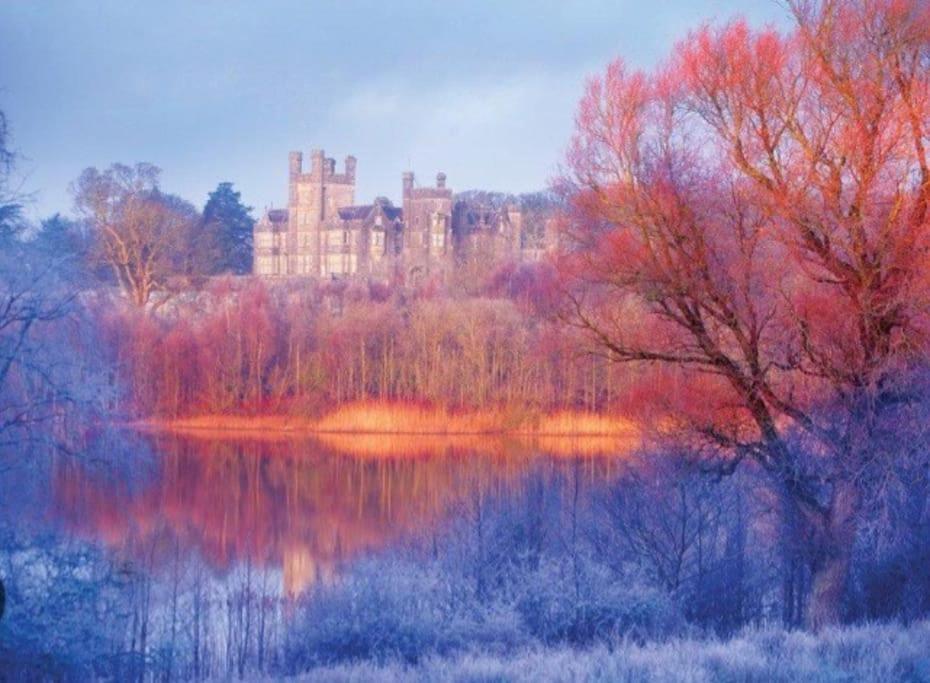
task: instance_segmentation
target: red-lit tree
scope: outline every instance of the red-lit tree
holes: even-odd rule
[[[589,334],[597,349],[614,361],[652,363],[664,378],[676,375],[687,391],[669,392],[654,407],[656,416],[696,434],[714,451],[713,464],[728,471],[750,458],[770,472],[800,525],[809,553],[812,587],[807,620],[814,627],[837,621],[863,502],[890,453],[882,433],[912,395],[911,370],[925,360],[928,313],[928,204],[930,166],[925,149],[930,122],[930,6],[916,0],[790,0],[795,27],[788,33],[751,29],[742,21],[694,32],[678,46],[668,63],[652,73],[631,73],[618,61],[589,83],[580,107],[564,185],[570,196],[566,252],[562,261],[566,319]]]

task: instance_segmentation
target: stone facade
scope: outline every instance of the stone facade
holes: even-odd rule
[[[402,175],[402,207],[396,207],[382,197],[366,205],[355,205],[356,158],[346,156],[343,172],[337,174],[335,160],[327,157],[321,149],[311,153],[310,172],[304,172],[302,153],[290,152],[288,209],[269,209],[254,226],[254,274],[264,276],[299,276],[323,278],[353,277],[372,280],[417,282],[429,278],[445,279],[455,267],[470,263],[489,269],[500,263],[539,260],[554,245],[552,216],[534,215],[536,229],[527,234],[528,213],[513,205],[495,206],[470,199],[456,199],[442,172],[437,174],[434,187],[417,187],[412,171]]]

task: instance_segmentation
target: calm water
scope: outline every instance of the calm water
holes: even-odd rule
[[[628,446],[622,443],[593,439],[510,440],[484,437],[449,438],[375,435],[335,436],[313,439],[235,438],[205,434],[189,437],[128,433],[98,446],[96,457],[57,457],[16,482],[0,512],[26,536],[43,537],[48,534],[85,542],[106,552],[117,563],[126,563],[157,576],[180,559],[200,561],[219,582],[245,565],[268,571],[280,595],[298,595],[315,581],[326,581],[356,559],[437,530],[463,502],[474,496],[503,495],[519,490],[530,474],[555,474],[568,469],[585,482],[596,482],[621,465],[614,455]]]
[[[495,506],[524,505],[531,499],[559,508],[562,494],[596,486],[628,462],[615,456],[630,444],[592,440],[344,436],[312,439],[229,438],[229,434],[188,437],[122,432],[100,435],[81,456],[18,452],[0,462],[0,575],[6,588],[6,612],[0,624],[0,680],[5,666],[36,673],[35,678],[88,678],[95,672],[113,680],[228,679],[253,673],[292,671],[305,629],[301,625],[309,607],[367,556],[396,551],[392,560],[374,567],[397,566],[390,562],[424,562],[453,535]]]

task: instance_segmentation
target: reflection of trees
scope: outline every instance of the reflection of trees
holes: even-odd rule
[[[167,532],[176,536],[180,545],[198,551],[215,568],[225,571],[247,559],[263,566],[283,567],[286,590],[298,590],[309,582],[328,576],[345,560],[378,549],[436,522],[462,495],[473,489],[504,493],[516,486],[531,461],[529,449],[514,450],[498,444],[488,452],[477,451],[471,442],[460,447],[450,440],[440,448],[430,442],[419,454],[415,437],[409,441],[412,454],[402,458],[361,458],[348,456],[316,441],[208,440],[188,438],[153,438],[153,447],[162,454],[158,475],[141,484],[128,477],[116,478],[69,463],[57,468],[53,488],[56,512],[70,528],[122,549],[137,562],[151,554],[155,538]]]

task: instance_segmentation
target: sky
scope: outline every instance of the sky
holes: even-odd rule
[[[617,57],[645,69],[665,59],[674,43],[703,22],[725,20],[740,13],[754,23],[783,23],[785,14],[776,0],[629,0],[455,2],[264,0],[58,1],[0,0],[0,108],[7,116],[18,161],[18,186],[31,195],[27,213],[34,219],[73,211],[69,185],[85,167],[146,161],[162,168],[162,187],[200,206],[220,181],[231,181],[255,212],[287,202],[287,152],[321,148],[340,165],[348,153],[358,157],[357,204],[381,195],[399,201],[402,171],[415,170],[418,183],[431,184],[440,169],[454,190],[484,189],[519,193],[544,189],[556,173],[572,132],[574,113],[586,79]]]

